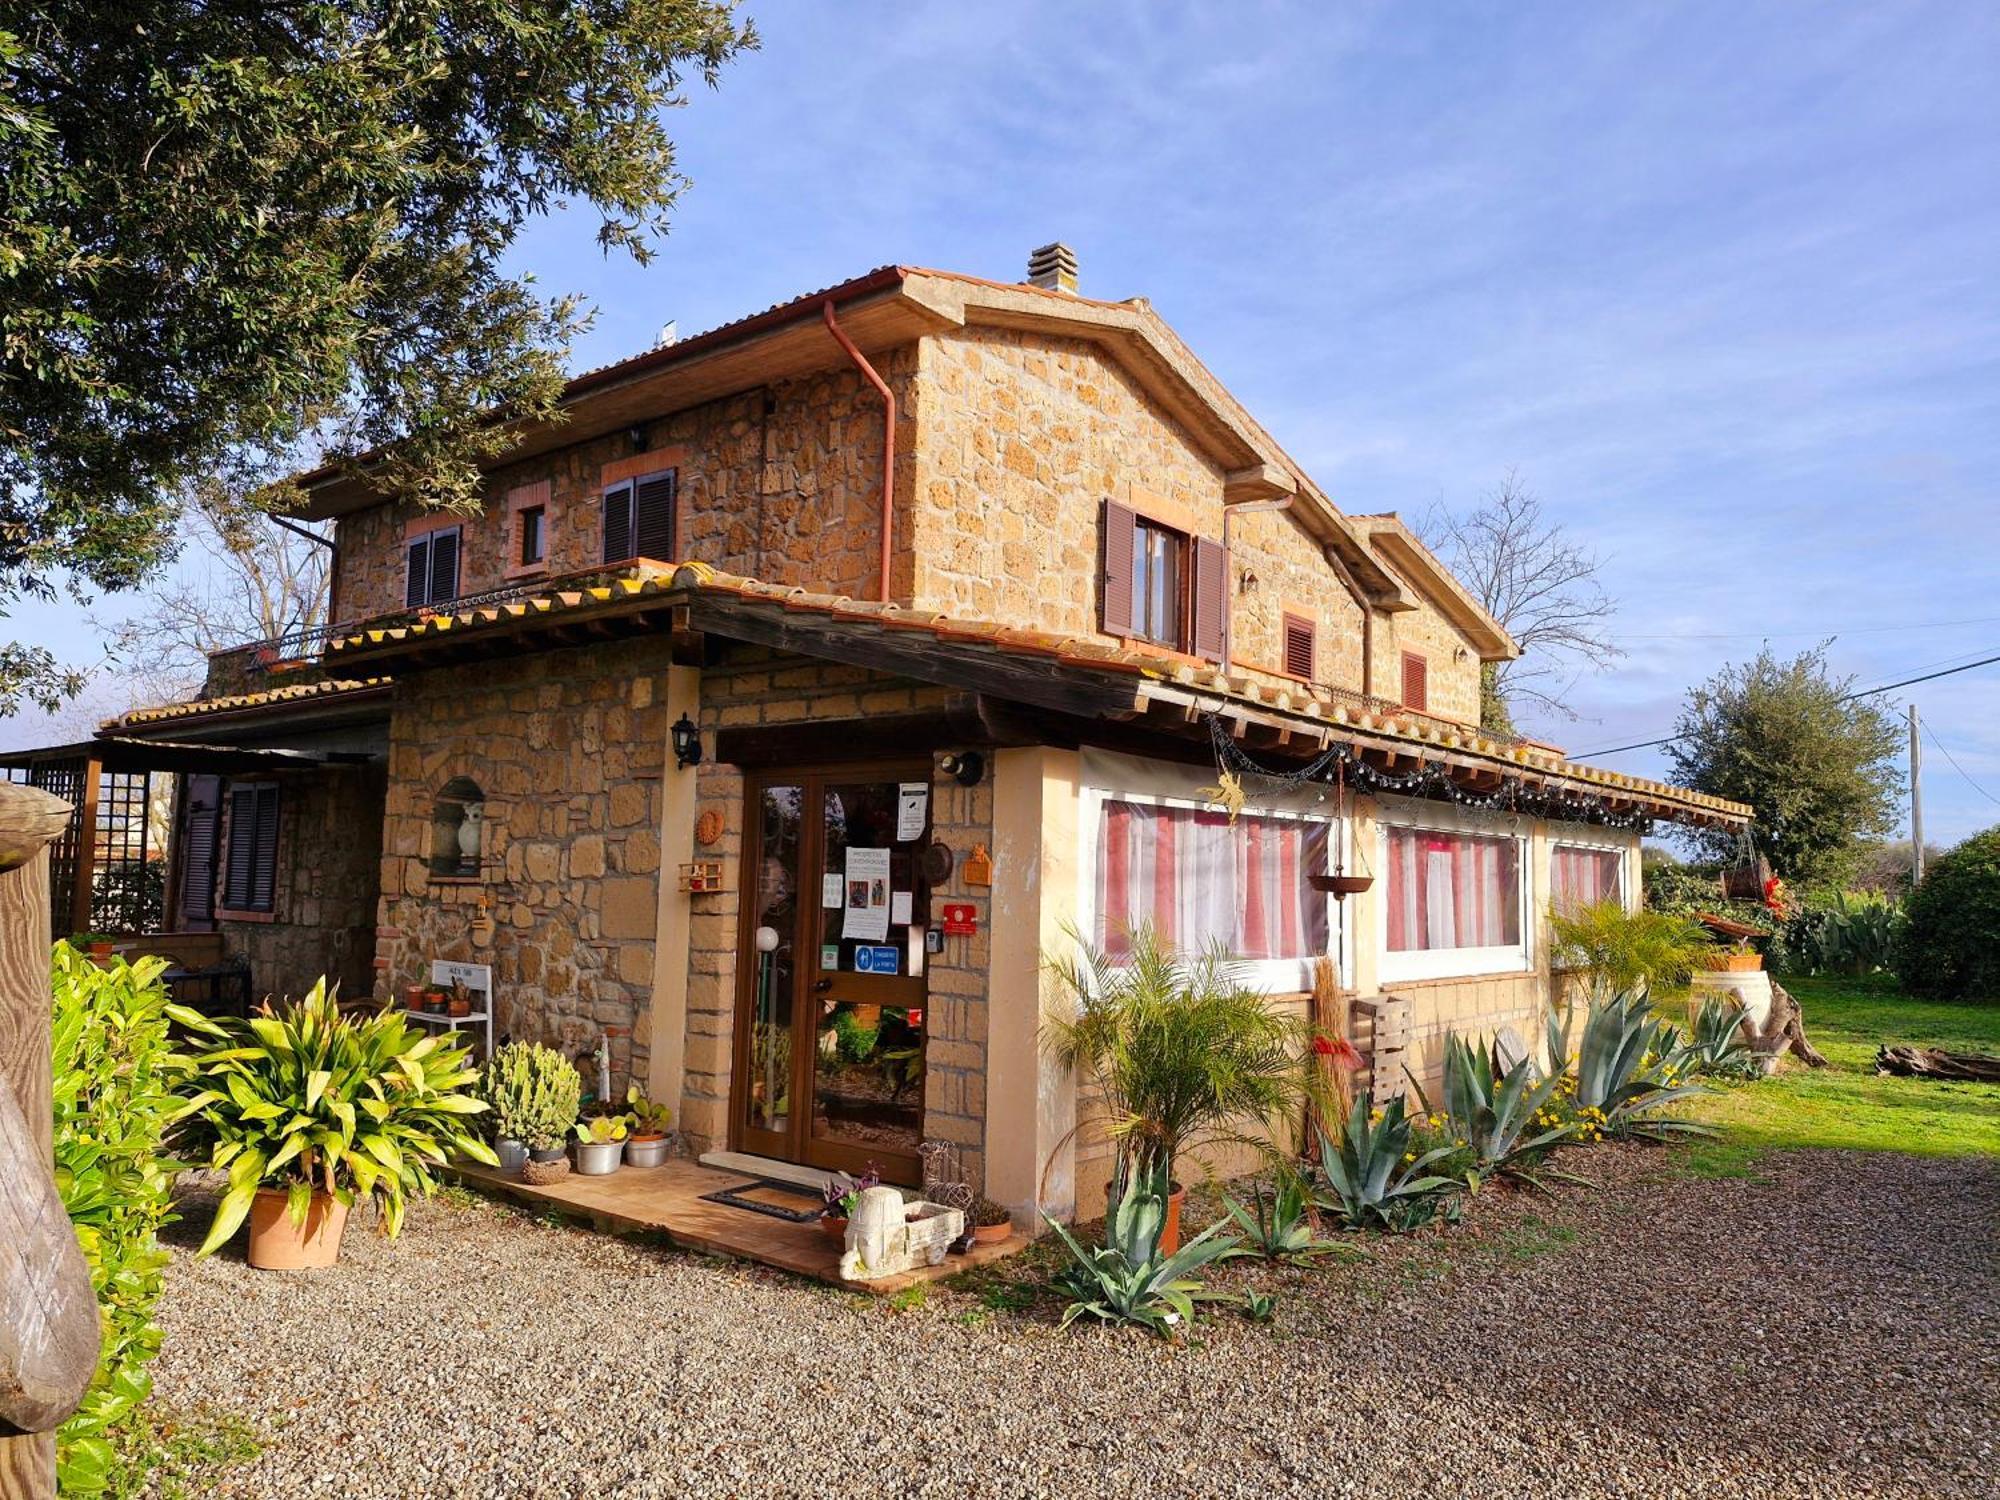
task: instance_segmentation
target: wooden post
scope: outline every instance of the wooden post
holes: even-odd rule
[[[45,1500],[55,1494],[54,1428],[77,1406],[96,1368],[100,1329],[89,1274],[52,1177],[52,1093],[49,968],[50,922],[47,844],[63,831],[70,805],[36,788],[0,783],[0,1500]]]
[[[77,831],[72,885],[68,935],[93,931],[94,880],[96,869],[101,762],[93,758],[85,758],[80,791],[82,799]]]

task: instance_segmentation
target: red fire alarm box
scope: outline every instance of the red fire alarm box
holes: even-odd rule
[[[970,904],[943,904],[942,909],[942,930],[947,935],[969,935],[975,933],[977,928],[977,908]]]

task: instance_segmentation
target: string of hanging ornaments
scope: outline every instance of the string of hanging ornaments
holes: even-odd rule
[[[1643,811],[1619,811],[1608,799],[1593,793],[1549,785],[1546,780],[1505,773],[1499,786],[1487,793],[1471,792],[1455,784],[1443,762],[1422,759],[1408,772],[1387,772],[1367,764],[1357,746],[1338,743],[1298,768],[1280,769],[1260,764],[1238,745],[1220,714],[1205,715],[1216,759],[1219,781],[1216,799],[1235,813],[1247,802],[1246,777],[1274,790],[1330,782],[1329,771],[1337,771],[1343,784],[1359,790],[1435,799],[1466,807],[1571,822],[1582,822],[1650,834],[1654,819]]]

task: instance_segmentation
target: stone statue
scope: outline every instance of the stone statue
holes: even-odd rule
[[[896,1189],[878,1186],[862,1192],[849,1219],[839,1268],[842,1279],[878,1279],[926,1265],[941,1265],[950,1244],[964,1232],[965,1217],[961,1210],[919,1200],[908,1205]]]

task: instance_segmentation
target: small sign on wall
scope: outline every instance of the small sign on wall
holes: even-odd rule
[[[971,935],[977,931],[977,908],[971,904],[946,903],[942,907],[942,930],[947,935]]]
[[[854,972],[895,975],[900,971],[900,952],[897,946],[890,944],[863,944],[856,947],[854,957]]]

